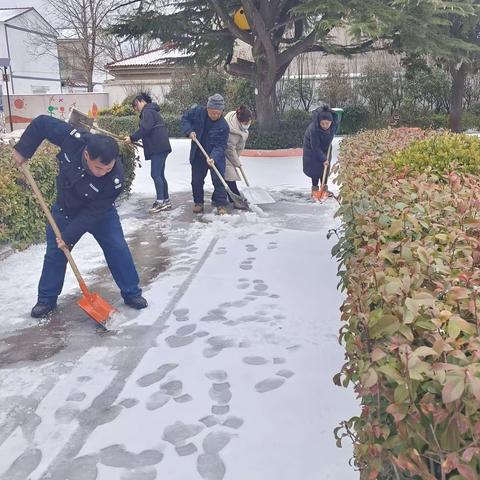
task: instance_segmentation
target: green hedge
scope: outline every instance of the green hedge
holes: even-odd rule
[[[22,174],[13,164],[11,147],[0,143],[0,242],[12,242],[16,248],[26,247],[44,237],[45,225],[45,216]],[[58,149],[48,144],[44,143],[38,150],[34,157],[29,162],[30,169],[48,204],[52,204],[56,196],[55,179],[57,172],[57,164],[55,157]]]
[[[44,239],[46,219],[44,214],[20,171],[14,165],[12,161],[12,154],[10,146],[0,143],[0,243],[11,243],[16,248],[25,248],[32,244]],[[52,204],[56,197],[56,191],[55,180],[58,170],[57,162],[55,157],[59,149],[46,142],[41,145],[29,163],[30,170],[43,194],[48,205]],[[125,189],[128,194],[135,174],[135,157],[134,148],[127,146],[120,146],[126,175]]]
[[[99,118],[98,122],[98,126],[117,135],[125,136],[131,134],[138,129],[139,123],[139,119],[138,115],[121,116],[105,115]],[[168,114],[162,115],[166,124],[171,138],[185,138],[181,130],[180,115],[175,115]]]
[[[334,381],[339,385],[353,385],[362,407],[357,416],[345,421],[335,432],[339,443],[346,437],[353,442],[355,463],[364,479],[474,480],[479,478],[480,454],[478,439],[480,424],[480,298],[480,251],[479,228],[480,208],[480,178],[467,173],[450,173],[447,183],[440,181],[437,173],[398,170],[391,158],[398,150],[407,149],[403,157],[406,163],[418,140],[423,146],[437,142],[447,146],[452,138],[428,140],[435,133],[403,128],[364,132],[343,140],[337,168],[341,205],[337,214],[342,220],[342,226],[337,231],[339,242],[332,251],[339,261],[339,278],[347,297],[340,311],[343,324],[340,333],[347,361]],[[431,164],[436,165],[437,150],[431,150]],[[477,156],[473,148],[465,150]],[[473,158],[465,164],[476,162]]]
[[[444,133],[420,142],[415,142],[403,150],[393,156],[393,161],[397,168],[420,172],[430,172],[438,175],[442,177],[453,171],[457,172],[469,173],[477,175],[480,174],[480,138],[463,134],[458,134]]]

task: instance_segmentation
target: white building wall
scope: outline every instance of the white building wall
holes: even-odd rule
[[[152,79],[152,80],[133,81],[111,80],[104,82],[103,87],[103,91],[108,94],[109,104],[110,108],[114,104],[120,104],[129,95],[145,90],[151,92],[153,99],[159,103],[164,103],[166,94],[170,91],[170,81],[166,80],[161,81]]]
[[[41,34],[36,32],[47,32],[49,27],[36,12],[30,11],[18,17],[8,21],[0,29],[0,34],[3,33],[1,44],[5,44],[7,52],[5,56],[11,58],[11,65],[9,73],[13,76],[10,80],[12,93],[17,94],[48,93],[61,93],[61,86],[58,59],[53,55],[48,54],[38,55],[43,39]]]

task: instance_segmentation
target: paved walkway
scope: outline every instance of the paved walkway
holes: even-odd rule
[[[222,480],[351,480],[359,477],[348,465],[351,449],[336,449],[332,431],[340,421],[358,412],[353,393],[334,386],[331,380],[342,364],[343,352],[337,341],[341,296],[336,290],[336,264],[330,257],[331,241],[326,240],[336,206],[332,199],[322,206],[305,202],[305,191],[279,188],[275,193],[278,203],[264,208],[265,216],[241,212],[221,219],[209,214],[193,221],[187,192],[173,194],[174,203],[181,206],[165,216],[149,217],[144,213],[150,199],[137,193],[122,209],[132,251],[138,265],[150,307],[137,314],[120,305],[106,268],[97,269],[91,277],[95,288],[120,308],[110,326],[115,332],[107,335],[95,333],[95,327],[74,304],[74,295],[63,298],[59,311],[49,322],[5,332],[0,339],[0,478],[7,480],[110,480],[197,479]]]

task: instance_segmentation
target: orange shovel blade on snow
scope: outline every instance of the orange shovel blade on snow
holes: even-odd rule
[[[116,310],[116,309],[98,294],[94,292],[91,293],[88,289],[85,284],[79,285],[84,295],[76,303],[95,321],[105,327],[105,323]]]
[[[103,326],[105,326],[106,321],[111,317],[109,316],[117,310],[112,306],[100,296],[94,292],[88,298],[84,296],[78,300],[77,299],[77,304],[95,321]]]

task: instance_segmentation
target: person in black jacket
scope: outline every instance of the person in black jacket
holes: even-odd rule
[[[197,138],[209,156],[208,161],[193,140],[190,152],[190,161],[192,168],[192,187],[194,203],[193,212],[197,214],[204,212],[204,181],[210,166],[213,162],[223,176],[225,171],[225,154],[229,133],[229,127],[223,116],[225,105],[223,97],[219,94],[215,94],[208,98],[207,107],[195,105],[182,115],[181,122],[183,133],[192,140]],[[222,215],[227,213],[226,206],[228,202],[226,190],[215,172],[211,171],[211,176],[214,189],[211,202],[217,207],[217,214]]]
[[[145,93],[141,93],[136,96],[132,102],[133,108],[140,113],[140,126],[137,131],[125,139],[126,143],[142,140],[144,149],[145,160],[151,160],[151,176],[154,182],[156,193],[156,200],[148,212],[155,213],[165,210],[171,209],[171,205],[168,190],[168,185],[165,175],[165,165],[168,154],[172,151],[167,128],[165,122],[161,116],[158,104],[154,103],[149,95]]]
[[[129,248],[125,240],[118,214],[114,202],[123,189],[125,180],[122,162],[118,159],[119,149],[115,140],[105,135],[96,135],[79,131],[64,121],[43,114],[31,122],[15,146],[13,156],[18,166],[31,158],[44,139],[60,147],[57,157],[59,161],[59,172],[56,180],[57,198],[52,207],[52,214],[61,232],[61,238],[56,238],[52,228],[48,225],[46,231],[47,247],[41,276],[38,287],[38,301],[31,311],[32,317],[38,318],[46,315],[56,307],[57,299],[62,291],[66,269],[67,259],[61,248],[72,248],[85,233],[90,232],[102,248],[108,265],[125,303],[135,309],[146,308],[147,302],[141,295],[142,291],[139,287],[139,278]]]
[[[330,158],[327,158],[328,152],[331,145],[338,126],[338,119],[337,114],[326,105],[313,111],[311,124],[308,126],[304,136],[303,153],[303,171],[312,181],[312,198],[316,200],[320,199],[322,193],[319,188],[319,183],[323,176],[325,167],[327,170],[327,178],[328,178],[330,167]],[[326,183],[323,187],[325,191],[328,191]]]

